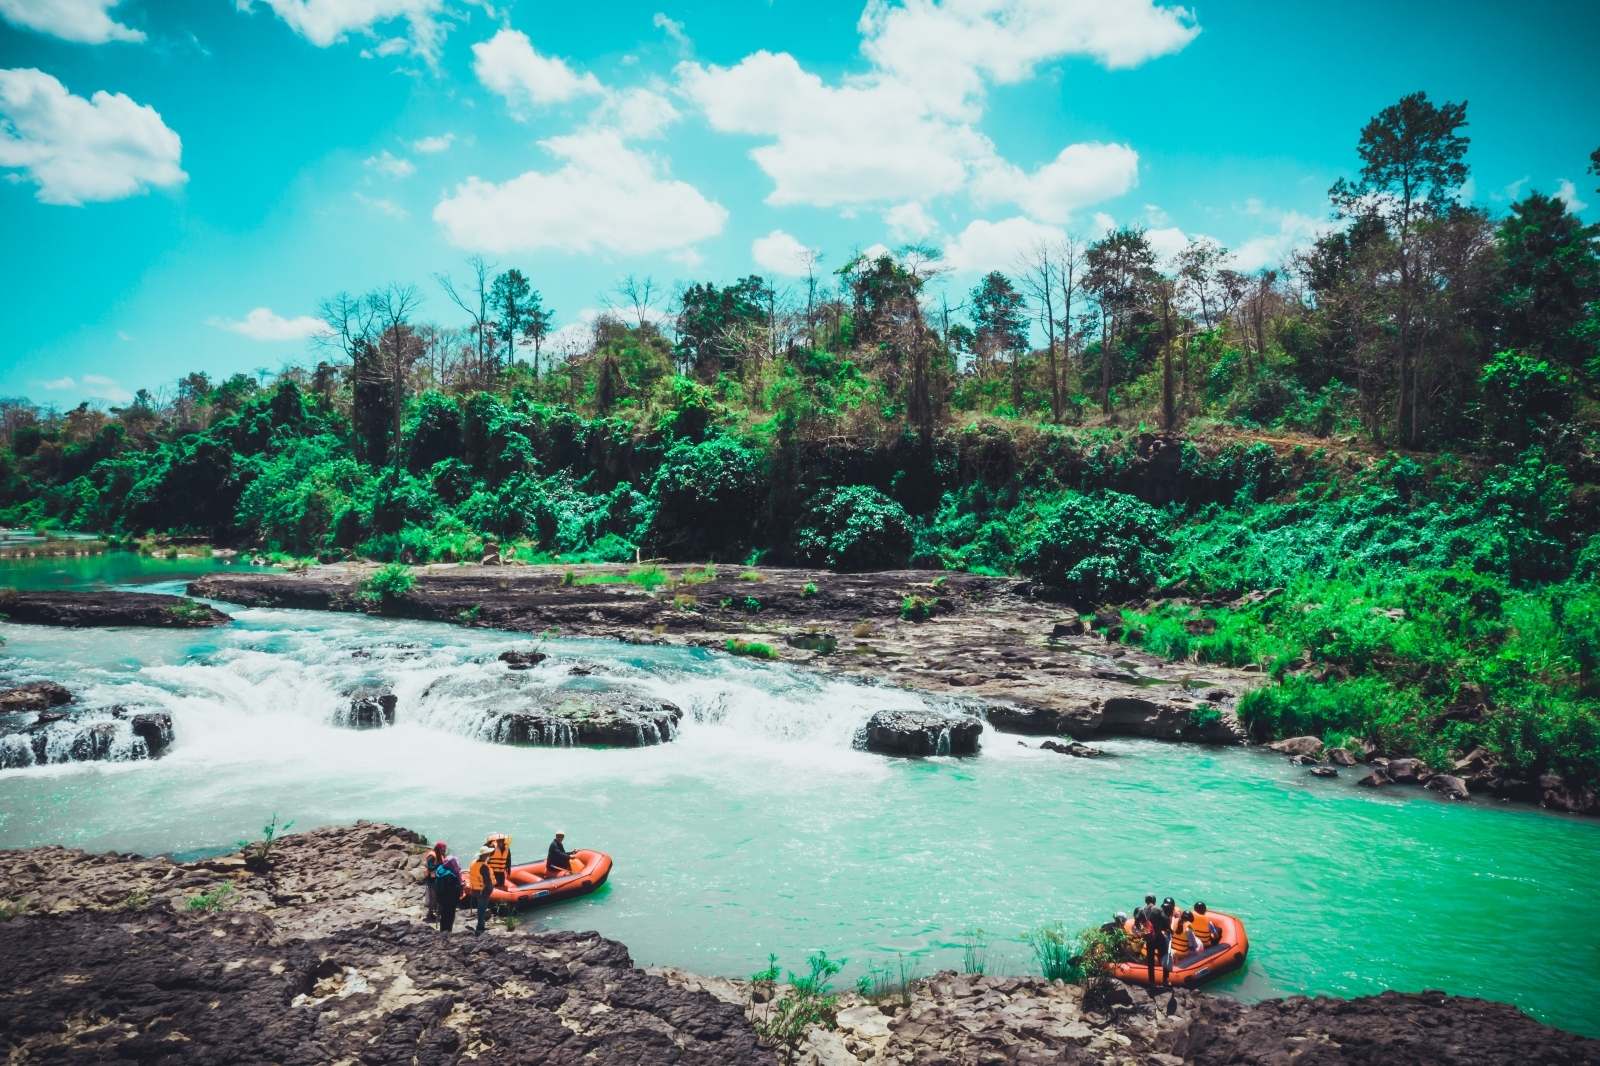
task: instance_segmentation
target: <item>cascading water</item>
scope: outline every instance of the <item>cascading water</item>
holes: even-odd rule
[[[1350,775],[1324,782],[1263,753],[1132,741],[1097,741],[1114,758],[1071,759],[986,729],[977,758],[891,759],[854,749],[851,738],[880,709],[957,711],[955,702],[692,649],[552,640],[550,661],[512,677],[498,653],[530,645],[529,636],[336,614],[233,608],[236,624],[219,630],[52,630],[1,623],[0,675],[65,683],[84,705],[170,715],[175,740],[161,758],[0,769],[0,842],[186,854],[229,847],[275,812],[303,827],[373,818],[409,826],[466,853],[493,830],[514,834],[516,857],[537,857],[554,830],[616,858],[612,883],[598,895],[538,912],[537,920],[618,937],[639,961],[732,975],[753,973],[773,950],[790,966],[818,947],[861,964],[903,953],[922,959],[924,972],[960,964],[962,931],[987,929],[996,966],[1023,973],[1033,966],[1018,936],[1042,922],[1095,925],[1152,891],[1242,914],[1251,923],[1252,967],[1217,987],[1243,996],[1432,987],[1515,1002],[1543,1018],[1586,1033],[1600,1028],[1582,1004],[1600,1002],[1600,976],[1552,953],[1528,953],[1524,935],[1565,901],[1585,898],[1600,873],[1600,823],[1478,803],[1448,806],[1420,790],[1357,790]],[[493,742],[511,696],[608,692],[673,703],[685,713],[647,746],[612,751],[579,745],[570,724],[552,722],[531,747]],[[336,724],[364,684],[395,696],[395,725],[361,731]],[[1476,931],[1464,939],[1435,920],[1443,912]]]

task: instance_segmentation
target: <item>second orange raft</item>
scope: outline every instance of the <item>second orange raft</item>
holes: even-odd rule
[[[1242,920],[1212,909],[1207,915],[1220,929],[1219,941],[1199,952],[1173,956],[1174,966],[1170,973],[1170,985],[1194,987],[1243,965],[1249,949],[1248,938]],[[1111,967],[1111,975],[1124,981],[1150,985],[1150,968],[1143,958],[1137,961],[1118,962]],[[1158,959],[1155,970],[1157,984],[1161,982],[1163,970]]]
[[[612,867],[611,856],[596,851],[581,849],[572,853],[573,867],[571,872],[551,877],[545,861],[509,866],[503,884],[492,890],[491,903],[520,908],[578,897],[595,891],[607,881]],[[471,893],[464,884],[464,906]]]

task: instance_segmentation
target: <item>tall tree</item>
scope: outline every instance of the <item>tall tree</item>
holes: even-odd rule
[[[1090,246],[1086,253],[1086,287],[1095,294],[1100,305],[1103,331],[1101,360],[1102,410],[1108,416],[1111,412],[1112,359],[1119,332],[1125,330],[1130,319],[1145,297],[1149,281],[1155,275],[1155,256],[1142,229],[1123,227],[1112,232]]]
[[[1028,350],[1028,332],[1027,303],[1023,296],[1003,273],[995,271],[986,275],[971,291],[968,302],[973,323],[975,344],[978,351],[992,363],[1008,355],[1011,364],[1012,406],[1014,413],[1021,413],[1023,402],[1020,368],[1022,354]]]
[[[490,301],[491,285],[490,279],[495,267],[480,255],[474,255],[467,260],[471,276],[468,289],[458,291],[449,274],[436,274],[435,278],[452,302],[471,318],[477,361],[474,373],[482,380],[488,377],[492,370],[492,329]]]
[[[1464,160],[1470,141],[1456,131],[1467,125],[1466,102],[1435,105],[1419,90],[1382,111],[1363,128],[1357,150],[1363,165],[1357,183],[1340,178],[1329,192],[1341,214],[1348,217],[1371,213],[1383,218],[1395,239],[1398,273],[1396,292],[1396,389],[1394,425],[1396,436],[1404,438],[1408,369],[1411,373],[1410,386],[1416,389],[1413,351],[1412,318],[1423,295],[1414,257],[1413,235],[1419,222],[1441,214],[1470,173]]]
[[[521,270],[511,269],[496,276],[492,282],[489,298],[489,308],[494,317],[491,324],[495,338],[506,353],[507,362],[512,360],[519,338],[525,341],[533,327],[534,315],[539,303],[539,297]]]
[[[1037,242],[1019,258],[1018,270],[1024,290],[1034,302],[1036,316],[1045,333],[1047,343],[1046,356],[1047,384],[1050,391],[1052,420],[1060,423],[1064,407],[1063,359],[1058,359],[1057,337],[1060,332],[1062,356],[1070,354],[1072,332],[1071,325],[1074,298],[1082,287],[1083,247],[1076,237],[1067,237]]]
[[[1595,332],[1584,325],[1591,321],[1591,308],[1600,302],[1600,226],[1585,226],[1561,199],[1534,192],[1512,206],[1499,228],[1505,269],[1501,347],[1507,349],[1533,349],[1574,369],[1581,369],[1597,355]]]
[[[377,326],[376,345],[365,369],[367,376],[375,381],[382,380],[389,390],[388,403],[392,411],[392,434],[390,451],[393,461],[394,476],[398,484],[402,455],[401,441],[406,377],[422,353],[420,342],[409,322],[422,302],[415,286],[391,284],[369,294],[367,300]]]

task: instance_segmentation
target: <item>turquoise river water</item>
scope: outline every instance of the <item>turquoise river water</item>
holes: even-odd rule
[[[255,832],[273,811],[302,828],[363,818],[401,823],[465,851],[492,830],[513,833],[516,859],[539,858],[553,831],[615,856],[614,879],[600,894],[537,912],[546,926],[596,929],[629,945],[636,961],[735,976],[758,970],[770,951],[793,967],[816,947],[851,959],[847,979],[868,963],[913,956],[924,973],[961,965],[964,930],[986,930],[991,972],[1032,968],[1020,934],[1049,921],[1075,930],[1136,904],[1146,891],[1206,902],[1245,918],[1253,943],[1248,968],[1211,987],[1249,1000],[1295,992],[1346,995],[1432,988],[1515,1003],[1546,1022],[1600,1037],[1600,936],[1588,925],[1575,938],[1569,916],[1590,912],[1600,879],[1600,822],[1482,800],[1452,806],[1419,789],[1359,790],[1350,771],[1328,782],[1262,752],[1112,740],[1105,760],[1069,759],[986,729],[977,758],[893,760],[852,749],[853,733],[877,708],[918,705],[917,695],[694,650],[552,640],[550,662],[511,681],[495,654],[531,643],[525,635],[332,614],[226,607],[235,623],[218,631],[60,630],[0,623],[0,678],[61,680],[94,705],[156,706],[173,714],[177,741],[158,761],[38,766],[0,772],[0,847],[58,843],[95,850],[212,854]],[[677,702],[686,718],[671,744],[631,750],[513,748],[486,743],[475,730],[499,685],[626,685]],[[334,724],[352,686],[380,681],[400,696],[395,727],[357,733]],[[0,584],[65,587],[95,583],[92,561],[43,561],[0,572]],[[164,563],[140,572],[161,592],[181,589]]]

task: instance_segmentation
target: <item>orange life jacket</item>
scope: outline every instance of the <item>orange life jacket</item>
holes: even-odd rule
[[[1220,936],[1220,929],[1214,921],[1206,914],[1196,914],[1193,920],[1192,928],[1203,944],[1209,946],[1217,943]]]
[[[493,878],[492,868],[487,860],[477,860],[469,868],[469,889],[475,893],[481,891],[487,880],[492,882]]]
[[[503,885],[509,865],[510,855],[511,837],[501,834],[491,834],[485,842],[494,849],[487,861],[493,871],[495,884]]]

